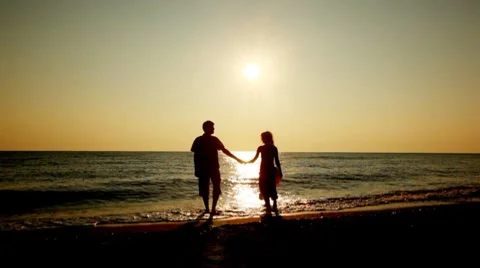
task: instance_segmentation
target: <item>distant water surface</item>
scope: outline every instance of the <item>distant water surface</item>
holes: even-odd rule
[[[89,225],[103,223],[122,223],[180,221],[196,219],[203,210],[203,203],[198,195],[197,180],[193,174],[193,155],[189,152],[14,152],[3,151],[0,156],[0,230],[29,229],[63,226]],[[284,178],[278,187],[280,213],[334,210],[380,204],[432,201],[467,201],[480,198],[480,154],[415,154],[393,153],[280,153]],[[222,179],[222,194],[218,206],[222,213],[219,218],[261,215],[263,201],[258,199],[258,174],[260,159],[254,164],[240,164],[220,152]],[[251,159],[255,152],[233,152],[245,161]]]

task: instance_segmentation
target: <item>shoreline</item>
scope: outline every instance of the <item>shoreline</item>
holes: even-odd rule
[[[199,226],[207,223],[212,228],[227,225],[235,225],[261,222],[266,215],[238,217],[214,218],[209,222],[207,218],[200,214],[196,220],[157,222],[116,223],[103,223],[81,226],[63,226],[50,228],[46,228],[0,231],[0,236],[5,234],[14,233],[49,233],[76,232],[74,231],[84,232],[88,231],[92,235],[100,235],[103,233],[124,233],[129,234],[147,232],[164,232],[173,231],[184,225]],[[377,205],[334,210],[293,212],[276,215],[272,213],[272,217],[280,217],[284,220],[313,220],[326,218],[356,215],[365,215],[387,211],[395,211],[409,209],[420,209],[424,207],[451,205],[455,205],[463,203],[480,203],[480,199],[473,201],[462,202],[448,201],[430,201],[410,202],[406,203],[402,202]]]
[[[313,220],[331,217],[336,217],[356,215],[365,215],[375,213],[380,213],[386,211],[394,211],[410,209],[420,209],[426,207],[450,205],[456,205],[460,202],[434,201],[426,201],[424,202],[393,203],[352,208],[337,210],[313,211],[309,211],[280,214],[277,216],[273,214],[272,217],[276,217],[280,216],[283,220]],[[123,232],[134,232],[171,231],[176,229],[185,224],[192,223],[197,223],[196,226],[207,223],[208,219],[200,219],[198,220],[171,222],[155,222],[133,223],[115,223],[97,224],[92,226],[92,230],[98,230],[99,233],[112,231]],[[261,222],[265,215],[257,216],[236,217],[228,218],[214,218],[210,225],[212,227],[218,227],[226,225],[235,225]]]
[[[404,203],[402,202],[385,204],[351,208],[336,210],[292,212],[292,213],[266,215],[224,218],[215,218],[211,219],[203,217],[203,213],[199,215],[199,219],[195,220],[190,220],[170,222],[148,222],[126,223],[102,223],[84,226],[66,226],[51,228],[47,228],[0,231],[0,238],[5,235],[12,234],[27,234],[42,233],[46,235],[52,235],[66,233],[73,233],[77,232],[81,235],[87,234],[93,237],[99,235],[107,234],[111,236],[112,233],[120,235],[124,234],[129,235],[139,233],[162,232],[171,232],[181,228],[187,225],[195,229],[207,224],[211,228],[216,228],[224,226],[261,223],[268,217],[274,220],[296,221],[309,220],[315,221],[325,219],[348,217],[359,217],[390,213],[394,214],[399,212],[426,209],[431,208],[470,205],[475,206],[480,206],[480,199],[473,199],[469,201],[425,201]]]
[[[347,256],[351,254],[367,254],[371,260],[357,260],[368,264],[381,258],[388,257],[393,262],[424,260],[429,264],[437,261],[441,263],[447,259],[454,260],[456,264],[469,260],[475,260],[480,234],[480,201],[456,203],[433,202],[404,204],[394,204],[335,211],[305,212],[273,216],[221,219],[215,219],[210,223],[205,220],[173,223],[161,223],[109,224],[92,227],[59,228],[52,230],[8,231],[0,234],[0,250],[6,258],[18,261],[26,261],[23,256],[34,256],[36,261],[48,264],[61,263],[59,256],[73,258],[79,262],[91,263],[96,260],[120,263],[127,261],[146,262],[152,259],[156,259],[166,266],[189,267],[256,267],[265,260],[268,265],[277,265],[291,264],[295,266],[312,262],[324,262],[323,258],[334,256]],[[335,258],[335,262],[347,261],[348,258]]]

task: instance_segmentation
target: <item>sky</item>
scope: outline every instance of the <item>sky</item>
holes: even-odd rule
[[[234,0],[125,1],[121,0],[51,1],[4,1],[0,1],[0,150],[151,151],[189,151],[194,138],[203,134],[202,123],[211,119],[215,124],[215,134],[230,151],[253,151],[261,144],[260,133],[271,130],[279,152],[425,152],[480,153],[480,1],[444,0],[404,1],[335,0],[260,1]],[[255,68],[249,72],[245,69],[249,64]]]

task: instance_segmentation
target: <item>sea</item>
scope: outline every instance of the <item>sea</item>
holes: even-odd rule
[[[193,156],[192,152],[141,152],[31,151],[0,151],[0,231],[41,229],[71,226],[96,226],[100,224],[174,222],[198,220],[209,215],[202,215],[204,208],[202,200],[198,193],[197,179],[194,175]],[[279,155],[284,176],[278,186],[278,207],[281,214],[320,211],[336,211],[354,208],[391,204],[401,205],[421,202],[467,202],[480,200],[480,154],[382,153],[338,153],[284,152]],[[255,217],[264,214],[264,201],[259,199],[258,178],[260,158],[253,164],[241,164],[219,151],[222,191],[217,208],[221,213],[213,218]],[[256,152],[241,151],[232,153],[244,160],[251,160]]]

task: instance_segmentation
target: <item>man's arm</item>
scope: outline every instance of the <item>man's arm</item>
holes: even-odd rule
[[[223,153],[239,162],[240,163],[245,163],[244,161],[238,158],[234,155],[227,149],[225,147],[221,147],[223,148],[221,149]]]
[[[195,138],[194,142],[192,144],[190,151],[192,152],[196,152],[197,150],[197,148],[198,138]]]
[[[234,159],[238,162],[243,164],[246,163],[242,160],[238,158],[234,155],[227,149],[225,147],[218,137],[213,137],[216,139],[217,145],[216,144],[217,149],[221,150],[223,153],[230,157]]]

